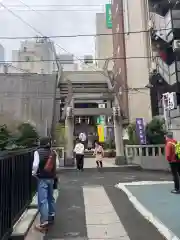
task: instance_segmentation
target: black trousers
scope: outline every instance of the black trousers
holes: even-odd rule
[[[173,176],[174,186],[175,190],[178,191],[180,190],[180,162],[172,162],[171,164],[170,162],[171,171]]]
[[[84,155],[80,154],[76,154],[76,160],[77,168],[78,170],[82,170],[84,166]]]

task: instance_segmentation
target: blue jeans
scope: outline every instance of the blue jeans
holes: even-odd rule
[[[40,214],[40,224],[42,224],[47,223],[50,217],[55,216],[55,200],[53,196],[53,188],[54,180],[52,179],[39,179],[38,182],[38,207]]]

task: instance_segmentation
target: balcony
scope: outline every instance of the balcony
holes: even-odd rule
[[[171,13],[172,12],[168,11],[165,16],[162,16],[156,13],[152,13],[151,11],[150,16],[152,28],[152,39],[159,42],[160,45],[170,43],[173,39],[174,38],[172,28],[173,30],[172,25]]]
[[[174,39],[180,39],[180,10],[176,9],[177,10],[172,10],[172,24],[174,36]]]
[[[174,62],[169,66],[160,58],[159,57],[156,59],[157,67],[157,71],[166,82],[167,83],[170,85],[172,85],[176,84],[177,81],[176,76],[175,62]]]

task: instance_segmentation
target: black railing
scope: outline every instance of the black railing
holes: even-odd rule
[[[33,154],[34,150],[20,150],[22,151],[0,154],[0,240],[7,240],[12,231],[13,226],[19,218],[30,203],[34,195],[36,186],[35,181],[32,177],[32,168]]]

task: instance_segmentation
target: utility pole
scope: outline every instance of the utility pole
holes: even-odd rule
[[[115,141],[116,153],[116,159],[115,161],[116,165],[120,165],[125,164],[124,146],[123,141],[123,122],[121,108],[120,104],[121,100],[119,95],[119,91],[117,87],[117,83],[115,80],[115,79],[113,71],[109,72],[108,69],[109,61],[112,59],[107,59],[104,66],[104,70],[105,74],[106,74],[108,87],[112,94],[115,94],[113,112],[114,130]],[[114,82],[114,85],[111,84]]]

